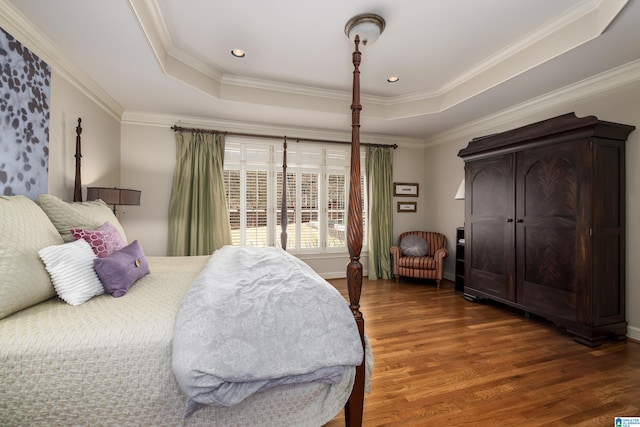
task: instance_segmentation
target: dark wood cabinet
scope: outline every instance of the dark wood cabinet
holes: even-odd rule
[[[474,290],[481,290],[488,296],[511,301],[515,301],[514,254],[514,228],[515,206],[513,202],[514,186],[513,178],[514,164],[512,155],[501,155],[469,162],[465,166],[465,190],[472,189],[474,193],[465,194],[465,220],[468,260],[465,273],[467,279],[465,293],[472,296]],[[471,182],[467,183],[467,177],[473,177]]]
[[[460,292],[464,291],[465,260],[465,242],[464,227],[456,227],[455,265],[455,290]]]
[[[572,113],[510,131],[472,140],[458,155],[465,160],[465,233],[466,251],[465,274],[465,297],[469,299],[492,299],[544,317],[564,328],[580,343],[596,347],[607,335],[621,340],[626,337],[625,303],[624,233],[625,221],[625,141],[633,126],[600,121],[594,116],[578,118]]]

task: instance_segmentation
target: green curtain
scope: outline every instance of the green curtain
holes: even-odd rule
[[[176,132],[176,162],[169,208],[169,221],[168,254],[172,256],[199,255],[208,255],[217,249],[232,242],[225,195],[223,172],[224,145],[224,135],[216,135],[208,133],[188,132]]]
[[[390,249],[393,243],[393,199],[392,192],[393,170],[393,148],[381,147],[368,147],[366,164],[368,181],[369,241],[369,261],[368,276],[369,280],[388,279],[393,277],[390,253]]]

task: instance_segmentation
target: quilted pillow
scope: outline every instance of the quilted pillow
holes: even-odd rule
[[[4,318],[13,313],[41,302],[55,296],[55,292],[48,274],[38,256],[38,251],[44,247],[63,243],[62,239],[44,212],[28,197],[20,196],[0,196],[0,319]]]
[[[70,232],[72,228],[92,229],[94,230],[106,222],[111,222],[116,228],[125,242],[127,241],[126,235],[121,225],[109,206],[101,200],[82,202],[68,203],[55,196],[48,194],[42,194],[37,197],[36,202],[45,212],[60,234],[65,242],[69,242],[73,241]]]
[[[117,229],[109,222],[106,222],[95,230],[89,230],[74,228],[69,231],[73,240],[83,239],[88,242],[96,255],[100,258],[105,257],[126,246],[126,242],[122,240],[121,236]]]
[[[104,258],[96,258],[93,262],[94,268],[102,283],[106,292],[110,294],[114,297],[119,297],[123,295],[128,291],[132,284],[142,277],[150,273],[148,263],[142,249],[137,240],[134,240],[131,244],[119,250]]]
[[[53,283],[56,292],[61,299],[73,306],[80,305],[93,297],[104,293],[104,289],[93,267],[93,260],[97,257],[86,240],[81,239],[74,242],[47,247],[40,250],[38,254],[44,263]]]
[[[405,236],[402,240],[400,246],[402,253],[407,256],[425,256],[428,252],[428,244],[425,239],[418,235],[412,234],[411,235]]]

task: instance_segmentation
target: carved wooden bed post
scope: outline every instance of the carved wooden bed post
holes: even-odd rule
[[[283,146],[283,154],[282,177],[282,185],[281,208],[281,246],[283,250],[286,250],[287,242],[288,210],[286,192],[287,178],[287,139],[285,135]]]
[[[352,125],[351,159],[350,168],[350,186],[347,225],[347,244],[351,261],[347,264],[347,285],[350,303],[350,307],[356,321],[364,350],[364,319],[359,309],[362,284],[362,266],[360,259],[363,237],[361,181],[360,170],[360,138],[359,134],[360,122],[360,112],[362,108],[360,101],[360,94],[359,67],[361,59],[361,54],[358,48],[360,40],[356,35],[355,40],[355,50],[352,56],[354,68],[353,74]],[[345,422],[347,426],[362,426],[365,380],[365,354],[362,364],[356,368],[356,375],[354,387],[345,408]]]
[[[75,174],[74,191],[73,202],[82,202],[81,170],[81,134],[82,130],[81,125],[81,118],[78,118],[78,124],[76,128],[76,136],[75,159]]]

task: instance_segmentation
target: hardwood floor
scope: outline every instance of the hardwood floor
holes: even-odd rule
[[[429,281],[370,281],[365,278],[361,300],[366,329],[374,356],[374,368],[371,380],[371,393],[365,396],[364,426],[569,426],[613,426],[615,416],[640,416],[640,343],[609,341],[594,349],[579,344],[561,330],[544,320],[524,317],[523,313],[494,303],[475,303],[464,300],[461,293],[455,292],[453,282],[445,281],[439,290]],[[346,280],[329,281],[346,296]],[[325,427],[344,426],[342,412]]]

